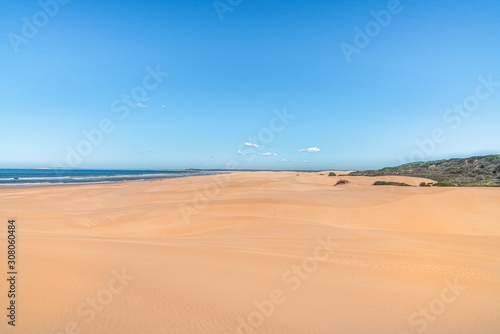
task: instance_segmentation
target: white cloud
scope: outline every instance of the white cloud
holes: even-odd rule
[[[288,160],[284,159],[282,159],[278,162],[288,162]]]
[[[242,151],[240,150],[238,150],[238,154],[241,155],[242,153]]]
[[[145,108],[148,106],[140,102],[136,104],[138,105],[137,106],[141,108]]]
[[[166,108],[166,106],[164,105],[162,105],[162,108]]]
[[[267,152],[263,153],[257,153],[257,155],[264,156],[279,156],[275,153]]]
[[[303,163],[308,163],[310,161],[304,160]]]
[[[317,147],[309,147],[311,148],[307,148],[298,150],[300,152],[304,152],[313,153],[320,152],[320,149]]]
[[[259,146],[256,144],[251,143],[249,142],[245,142],[245,144],[243,145],[250,147],[254,147],[258,148]]]

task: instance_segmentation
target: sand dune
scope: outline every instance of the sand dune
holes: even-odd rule
[[[16,218],[18,226],[19,256],[18,318],[16,328],[8,326],[4,316],[0,326],[0,333],[317,333],[409,333],[498,334],[500,324],[500,188],[435,188],[372,186],[375,180],[397,181],[417,185],[425,179],[402,177],[327,177],[328,173],[254,172],[114,184],[0,189],[0,218],[6,226],[7,219]],[[6,228],[0,230],[2,257],[6,261]],[[2,279],[0,303],[5,311],[7,282]],[[349,180],[347,185],[332,186],[340,179]]]

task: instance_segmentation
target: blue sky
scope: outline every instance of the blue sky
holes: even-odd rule
[[[346,169],[379,168],[413,160],[426,160],[500,152],[500,20],[500,4],[496,1],[317,1],[218,1],[216,9],[212,0],[152,1],[42,1],[0,1],[0,95],[0,168],[53,167],[146,169],[193,168]],[[127,107],[122,97],[131,96],[132,105]],[[162,74],[156,82],[150,72]],[[291,115],[285,122],[276,115]]]

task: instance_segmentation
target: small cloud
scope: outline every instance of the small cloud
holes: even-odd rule
[[[285,159],[282,159],[278,162],[284,162],[282,163],[287,162],[289,161]]]
[[[163,108],[166,108],[166,106],[164,105],[160,106]]]
[[[140,102],[136,104],[138,107],[143,108],[147,108],[148,106]]]
[[[309,147],[311,148],[307,148],[298,150],[300,152],[304,152],[313,153],[320,152],[320,149],[317,147]]]
[[[145,98],[144,100],[143,98],[143,102],[151,100],[149,98]]]
[[[275,153],[267,152],[263,153],[257,153],[257,155],[264,156],[279,156]]]
[[[238,154],[241,155],[242,153],[242,151],[240,150],[238,150]]]
[[[245,142],[245,144],[243,145],[250,147],[254,147],[258,148],[259,146],[256,144],[251,143],[249,142]]]
[[[309,161],[305,160],[304,159],[303,163],[309,163]]]

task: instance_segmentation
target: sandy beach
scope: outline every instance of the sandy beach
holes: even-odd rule
[[[377,333],[498,334],[500,324],[500,188],[422,188],[417,185],[426,179],[403,177],[328,177],[328,173],[264,172],[243,172],[220,175],[187,177],[141,182],[0,189],[1,256],[5,269],[7,260],[7,220],[16,219],[18,247],[17,327],[8,326],[5,314],[0,325],[0,333],[123,333],[205,333],[372,334]],[[6,315],[8,282],[4,278],[0,285],[1,307]],[[417,187],[372,186],[375,180],[405,182]],[[349,184],[333,186],[340,179],[348,180]]]

